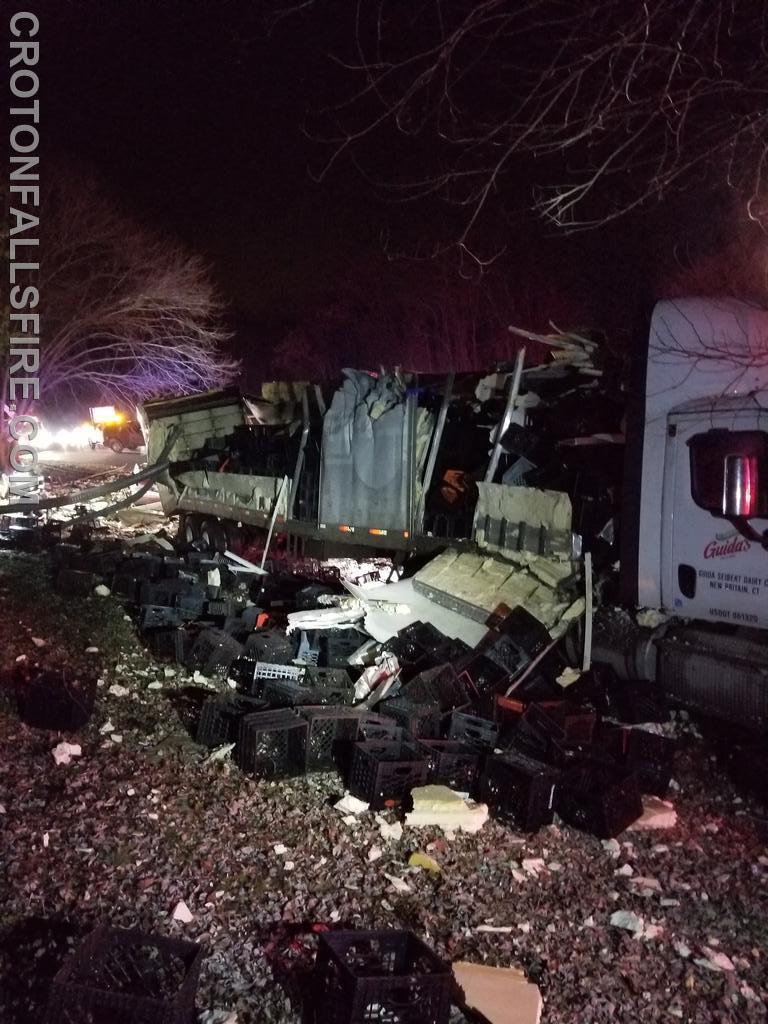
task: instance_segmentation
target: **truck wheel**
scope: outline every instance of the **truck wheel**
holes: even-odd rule
[[[200,539],[202,521],[199,516],[192,514],[182,513],[180,517],[178,526],[177,537],[184,547],[191,547],[193,543]]]
[[[227,548],[227,537],[222,523],[215,519],[208,519],[203,521],[200,534],[200,538],[205,545],[206,549],[212,553],[218,553],[222,554]]]
[[[123,450],[123,445],[118,439],[114,438],[108,441],[107,445],[113,452],[117,453],[121,453]]]

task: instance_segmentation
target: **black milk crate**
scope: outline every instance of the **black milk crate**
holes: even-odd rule
[[[317,706],[301,707],[300,714],[309,722],[306,753],[306,771],[319,771],[336,767],[343,771],[348,769],[352,753],[352,747],[357,738],[361,712],[348,708]]]
[[[63,568],[58,571],[55,583],[55,590],[64,596],[83,597],[88,597],[99,582],[99,577],[92,572],[69,568]]]
[[[182,665],[186,665],[191,645],[191,639],[185,628],[159,628],[147,632],[144,637],[150,649],[156,657],[171,659]]]
[[[304,678],[305,685],[322,693],[324,697],[322,703],[349,704],[354,700],[354,685],[348,672],[342,668],[322,668],[307,666]]]
[[[597,722],[597,716],[594,712],[586,711],[567,701],[564,711],[565,742],[586,745],[593,743]]]
[[[460,741],[450,740],[422,740],[417,741],[417,749],[426,755],[428,767],[428,779],[430,783],[446,785],[455,790],[466,792],[473,792],[479,767],[480,754]]]
[[[448,663],[455,665],[461,661],[466,659],[472,654],[473,648],[459,639],[445,637],[439,647],[435,648],[432,652],[434,665],[436,667]]]
[[[129,556],[126,560],[123,567],[128,572],[144,580],[151,580],[156,579],[161,575],[163,560],[162,556],[142,552],[138,552]]]
[[[203,705],[196,733],[196,740],[201,746],[216,747],[237,740],[240,721],[245,715],[265,710],[267,705],[265,701],[236,694],[212,697]]]
[[[442,713],[466,707],[469,703],[468,693],[451,664],[444,664],[423,671],[402,687],[402,696],[409,701],[416,703],[437,705]]]
[[[381,715],[369,712],[360,718],[358,740],[385,741],[402,741],[404,734],[402,727],[397,724],[394,719]]]
[[[208,572],[220,567],[220,563],[216,559],[212,559],[207,553],[192,550],[186,554],[186,562],[189,568],[200,574],[207,574]]]
[[[495,696],[505,692],[509,684],[509,675],[506,670],[482,653],[473,653],[471,657],[467,660],[460,662],[457,668],[459,678],[467,691],[470,701],[486,714],[493,715],[495,707]]]
[[[459,740],[480,753],[493,751],[498,740],[499,732],[499,726],[495,722],[459,712],[454,712],[451,716],[448,734],[448,738],[452,740]]]
[[[534,831],[543,826],[551,824],[554,818],[556,789],[560,773],[550,766],[517,752],[509,752],[487,759],[480,786],[480,799],[488,805],[493,815],[514,825],[524,831]]]
[[[140,609],[139,627],[141,631],[145,631],[156,628],[169,627],[176,627],[181,625],[182,617],[178,610],[169,606],[147,605],[142,605]]]
[[[365,741],[356,743],[353,755],[348,784],[349,790],[356,796],[367,801],[374,810],[399,804],[407,797],[412,789],[426,784],[428,771],[426,758],[414,747],[408,743]]]
[[[598,745],[620,763],[636,773],[641,792],[661,796],[666,795],[671,780],[677,743],[676,739],[638,728],[614,726],[610,724],[602,724],[598,732]]]
[[[121,549],[109,549],[105,550],[92,552],[92,558],[93,570],[106,578],[110,578],[115,572],[119,570],[125,559]]]
[[[175,606],[181,594],[189,590],[189,585],[183,580],[166,578],[158,581],[146,581],[141,584],[139,599],[141,604],[165,606],[171,607]]]
[[[258,688],[255,678],[255,673],[257,662],[249,657],[241,656],[233,661],[229,670],[229,677],[233,679],[237,684],[239,691],[251,696],[257,696],[256,691]]]
[[[308,721],[287,708],[274,711],[265,711],[247,715],[241,719],[235,751],[235,760],[241,770],[256,777],[272,779],[291,777],[305,773]]]
[[[322,693],[316,689],[305,686],[300,680],[281,678],[274,678],[265,680],[261,691],[263,699],[273,707],[284,708],[306,705],[315,705],[328,703],[322,699]]]
[[[138,603],[140,590],[142,582],[142,578],[133,572],[122,567],[114,573],[111,583],[111,591],[114,596],[129,603]]]
[[[320,632],[320,652],[319,663],[322,667],[343,668],[348,664],[348,658],[353,654],[369,639],[368,635],[355,629],[329,631],[325,633]]]
[[[563,772],[556,794],[556,809],[559,816],[568,824],[591,833],[602,839],[614,838],[642,815],[642,803],[636,775],[631,772],[627,773],[605,765],[585,762]]]
[[[206,609],[206,617],[217,619],[225,619],[236,616],[242,606],[236,601],[227,599],[225,600],[209,600]]]
[[[80,551],[72,556],[71,555],[66,568],[92,573],[98,573],[99,569],[96,563],[96,559],[91,551]]]
[[[57,568],[66,567],[72,567],[73,562],[81,553],[80,545],[66,542],[63,542],[56,545],[52,552],[52,565]]]
[[[660,723],[669,721],[669,710],[661,692],[648,682],[621,682],[607,690],[608,709],[612,716],[627,724],[640,724],[649,722]]]
[[[408,638],[420,646],[426,651],[435,651],[445,644],[447,639],[445,635],[429,622],[416,621],[409,626],[398,635],[407,634]]]
[[[245,646],[245,655],[272,664],[290,664],[294,657],[294,643],[284,632],[278,629],[258,629],[250,635]]]
[[[560,763],[559,754],[566,742],[564,717],[560,708],[544,708],[541,704],[533,703],[528,706],[517,724],[513,737],[513,745],[522,752],[537,759],[553,763]]]
[[[522,606],[516,606],[498,622],[495,628],[497,632],[509,636],[520,650],[525,652],[530,661],[543,652],[551,642],[551,637],[545,626]]]
[[[246,605],[242,612],[241,616],[244,624],[250,633],[256,629],[256,623],[263,610],[256,605]]]
[[[412,933],[404,930],[381,931],[338,931],[321,934],[314,972],[314,1008],[316,1024],[448,1024],[453,987],[451,968],[437,957],[434,952]]]
[[[78,730],[86,724],[92,715],[97,688],[97,673],[80,673],[68,668],[48,668],[20,663],[15,672],[16,696],[19,716],[25,724],[34,728],[67,732]]]
[[[180,573],[184,571],[185,567],[185,562],[183,558],[177,556],[165,555],[162,559],[161,573],[160,571],[161,578],[173,579],[178,578]]]
[[[530,662],[530,658],[526,651],[516,644],[512,637],[503,632],[486,639],[482,647],[482,653],[502,669],[507,677],[511,679],[522,671]]]
[[[228,634],[219,629],[204,629],[198,636],[190,652],[187,664],[191,670],[199,669],[203,674],[209,675],[226,676],[233,661],[243,653],[243,648],[241,644]]]
[[[396,656],[401,669],[405,670],[409,669],[417,671],[432,664],[431,652],[440,647],[445,640],[445,636],[429,624],[418,621],[403,629],[383,645],[384,649]]]
[[[187,583],[186,588],[178,594],[176,601],[176,606],[185,619],[196,619],[202,616],[206,601],[205,588],[199,585],[195,584],[190,585],[187,581],[183,581]]]
[[[52,985],[46,1018],[47,1024],[193,1024],[197,1017],[195,999],[203,956],[202,948],[195,943],[143,933],[137,930],[120,930],[101,925],[85,939],[55,977]]]
[[[221,627],[224,631],[233,636],[240,642],[244,644],[248,637],[250,631],[243,621],[241,616],[236,614],[225,618]]]
[[[426,739],[433,739],[438,737],[440,733],[440,716],[439,709],[434,704],[417,704],[407,700],[395,699],[381,702],[378,706],[380,713],[394,719],[403,729],[407,740]]]

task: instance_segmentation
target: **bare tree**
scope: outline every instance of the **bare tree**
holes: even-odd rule
[[[507,330],[510,322],[519,321],[545,331],[551,318],[559,318],[564,323],[580,322],[585,312],[570,296],[532,274],[525,280],[513,279],[496,267],[479,279],[464,279],[446,260],[389,263],[380,257],[358,267],[304,316],[301,322],[277,344],[270,370],[274,373],[318,379],[331,377],[344,366],[373,369],[384,363],[422,372],[471,371],[513,359],[520,342]]]
[[[222,352],[221,345],[228,336],[221,323],[222,308],[202,259],[165,237],[134,222],[107,199],[92,179],[70,172],[58,175],[42,197],[40,224],[41,399],[45,405],[59,403],[71,396],[136,401],[164,393],[190,393],[228,382],[237,371],[237,363]]]
[[[658,286],[659,295],[668,298],[682,298],[693,295],[707,295],[745,299],[753,301],[764,307],[768,307],[768,237],[758,224],[752,221],[740,210],[734,210],[720,221],[722,228],[717,237],[701,251],[692,255],[678,254],[675,266],[665,269]]]
[[[764,0],[493,0],[356,0],[349,51],[338,58],[354,78],[346,98],[327,112],[332,122],[324,137],[331,150],[322,175],[348,150],[365,166],[366,136],[393,127],[412,144],[409,166],[424,167],[424,173],[404,173],[387,182],[405,199],[434,193],[463,210],[459,244],[469,249],[479,220],[494,204],[531,206],[547,220],[568,230],[605,223],[679,187],[725,185],[736,190],[754,219],[768,219],[763,189],[768,151],[768,3]],[[327,8],[323,0],[295,4],[303,12]]]

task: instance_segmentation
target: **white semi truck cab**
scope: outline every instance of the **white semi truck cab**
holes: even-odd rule
[[[644,404],[628,427],[628,460],[624,502],[623,589],[625,600],[640,608],[656,609],[674,618],[644,642],[644,653],[634,661],[654,673],[667,692],[695,709],[744,724],[768,726],[768,311],[741,301],[693,298],[659,302],[653,311],[645,361]]]

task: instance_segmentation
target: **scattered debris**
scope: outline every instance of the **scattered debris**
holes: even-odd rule
[[[358,815],[369,810],[369,803],[358,798],[348,792],[334,804],[334,808],[344,814]]]
[[[713,971],[732,972],[736,969],[734,964],[730,958],[723,953],[705,946],[701,949],[704,954],[704,958],[696,958],[693,962],[699,966],[705,967]]]
[[[515,968],[492,967],[460,961],[453,964],[454,977],[463,995],[463,1005],[478,1014],[489,1024],[539,1024],[542,1011],[542,998],[538,986],[528,981],[523,971]]]
[[[440,874],[442,869],[439,865],[433,858],[422,852],[414,852],[410,857],[408,861],[408,867],[422,868],[430,872]]]
[[[186,924],[190,923],[194,920],[194,916],[184,901],[179,901],[174,909],[172,915],[172,919],[180,922]]]
[[[384,875],[396,891],[400,893],[407,894],[412,892],[412,890],[405,880],[392,874],[384,873]]]
[[[419,827],[437,825],[445,831],[461,831],[473,833],[479,831],[488,819],[488,806],[464,798],[447,787],[438,785],[423,786],[411,790],[413,810],[406,815],[405,825]]]
[[[629,826],[629,831],[637,831],[675,828],[677,822],[677,813],[672,803],[654,796],[642,796],[643,812],[641,816]]]
[[[81,746],[78,744],[72,744],[62,740],[51,752],[57,765],[66,765],[70,763],[73,757],[80,757],[82,754]]]
[[[619,910],[613,913],[610,918],[610,924],[614,927],[629,931],[633,933],[637,936],[641,936],[645,928],[645,922],[643,918],[631,911]]]
[[[224,761],[230,757],[235,747],[235,742],[224,744],[212,750],[206,760],[209,762]]]

